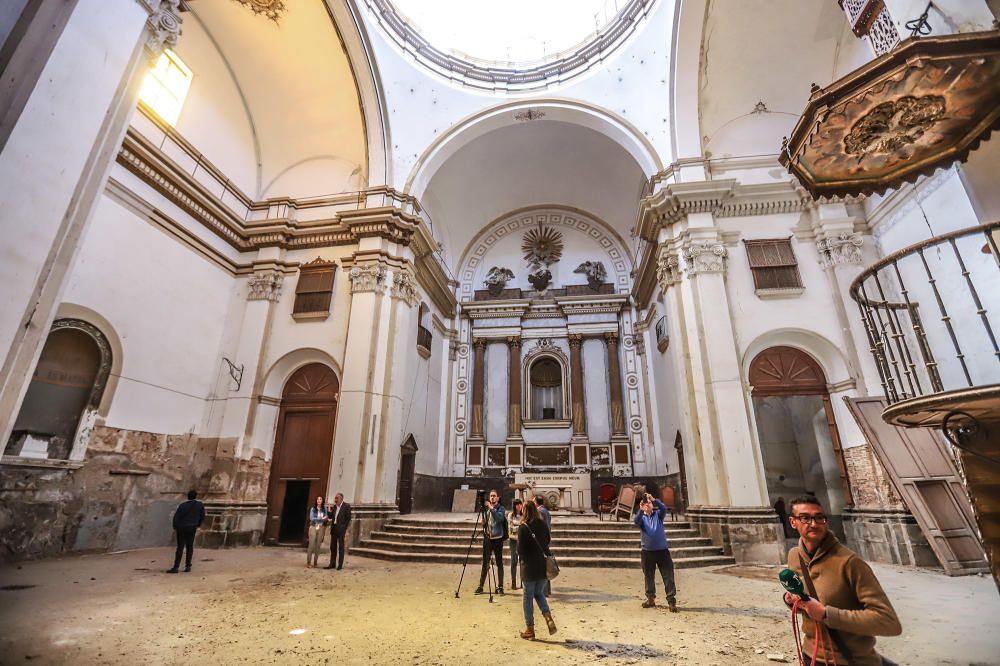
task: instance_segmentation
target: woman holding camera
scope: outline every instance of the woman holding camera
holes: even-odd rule
[[[539,513],[537,506],[532,502],[528,502],[523,505],[523,515],[521,524],[518,529],[517,540],[517,551],[521,564],[523,599],[523,606],[526,628],[520,635],[522,639],[531,640],[535,639],[534,626],[534,603],[537,603],[545,619],[550,634],[556,633],[557,629],[552,617],[547,600],[544,593],[547,576],[545,559],[550,541],[549,530]]]

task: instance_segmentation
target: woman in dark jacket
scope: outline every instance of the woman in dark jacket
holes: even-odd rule
[[[523,597],[523,606],[526,628],[520,635],[523,639],[531,640],[535,639],[533,615],[533,600],[537,603],[547,623],[549,634],[555,634],[557,629],[550,612],[545,595],[546,571],[545,555],[548,551],[550,536],[549,530],[541,518],[536,505],[532,502],[525,502],[523,510],[523,522],[518,529],[517,548],[521,566]]]

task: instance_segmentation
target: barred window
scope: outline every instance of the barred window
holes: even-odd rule
[[[801,288],[802,284],[790,239],[781,239],[744,240],[745,246],[756,289],[761,290]]]
[[[293,308],[293,317],[306,319],[315,318],[324,318],[328,316],[331,305],[336,263],[317,259],[301,266],[298,280]]]

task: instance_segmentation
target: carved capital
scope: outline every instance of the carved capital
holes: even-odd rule
[[[283,280],[283,274],[277,271],[270,270],[266,271],[258,271],[251,275],[248,282],[248,290],[247,301],[265,300],[272,302],[277,302],[280,298]]]
[[[506,341],[509,347],[513,349],[520,349],[522,344],[522,339],[518,336],[507,336]]]
[[[607,332],[603,334],[606,342],[609,346],[617,346],[619,339],[619,334],[616,332]]]
[[[416,286],[416,281],[412,273],[409,269],[401,269],[394,272],[393,279],[393,284],[391,290],[391,297],[402,300],[412,307],[417,305],[420,301]]]
[[[350,274],[350,278],[352,282],[352,294],[371,292],[378,293],[384,293],[387,273],[383,264],[369,264],[367,265],[356,265],[351,268]]]
[[[568,335],[569,345],[571,349],[579,348],[582,346],[583,338],[582,334],[575,333]]]
[[[182,21],[179,8],[180,0],[137,0],[140,5],[144,7],[149,14],[145,26],[145,39],[144,46],[147,58],[154,63],[166,48],[175,49],[182,30]]]
[[[683,257],[685,261],[685,271],[689,276],[707,273],[724,273],[726,269],[727,250],[721,242],[714,241],[710,242],[690,242],[683,247]]]
[[[864,241],[861,233],[841,232],[835,237],[822,239],[817,241],[817,247],[820,257],[820,263],[823,268],[829,268],[837,265],[850,264],[862,264],[863,260],[861,251]]]
[[[477,352],[481,350],[484,350],[487,345],[488,341],[486,338],[473,338],[473,345]]]
[[[681,272],[679,262],[679,256],[675,253],[662,250],[661,251],[657,261],[656,277],[662,292],[666,291],[668,287],[679,283],[681,279]]]

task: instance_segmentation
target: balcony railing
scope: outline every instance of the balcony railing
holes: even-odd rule
[[[930,424],[962,403],[993,402],[1000,399],[1000,348],[997,335],[1000,327],[1000,221],[936,236],[892,253],[861,273],[849,288],[852,298],[857,302],[888,405],[885,417],[906,425]],[[894,418],[908,412],[913,419]]]
[[[417,332],[417,349],[423,354],[425,358],[430,356],[433,337],[431,331],[424,327],[418,325]]]

